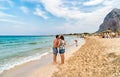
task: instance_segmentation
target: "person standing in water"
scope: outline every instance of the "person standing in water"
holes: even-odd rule
[[[64,64],[65,56],[64,55],[65,51],[65,47],[66,43],[64,37],[65,36],[60,36],[59,47],[59,52],[61,59],[61,64]]]
[[[53,64],[57,64],[56,58],[57,58],[58,49],[60,40],[59,35],[56,35],[56,38],[54,39],[53,46]]]

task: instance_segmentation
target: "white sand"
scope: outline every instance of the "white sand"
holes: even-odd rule
[[[74,53],[72,57],[71,57],[67,60],[66,64],[62,65],[63,66],[58,66],[58,71],[54,72],[55,73],[51,76],[54,77],[120,77],[120,45],[119,41],[120,43],[120,38],[109,39],[105,39],[94,37],[88,37],[87,39],[86,37],[86,42],[78,51]]]

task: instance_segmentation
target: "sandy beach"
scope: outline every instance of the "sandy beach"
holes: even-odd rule
[[[4,71],[1,75],[0,73],[0,77],[51,77],[54,72],[59,70],[58,69],[57,66],[58,68],[59,64],[55,65],[52,63],[52,53],[51,53],[38,60],[33,61],[25,63],[21,65],[15,66],[17,67],[12,68],[9,70]],[[77,51],[85,42],[84,39],[81,44],[80,42],[80,45],[76,47],[75,45],[72,47],[68,49],[66,49],[65,58],[67,61],[73,54],[73,53]],[[58,54],[57,60],[58,58],[58,63],[60,63],[60,55]]]
[[[106,39],[108,38],[102,39],[104,38],[90,37],[88,38],[86,38],[86,43],[77,51],[73,54],[75,56],[70,57],[64,65],[58,66],[58,71],[54,72],[55,73],[51,76],[53,77],[120,77],[120,42],[119,44],[120,40],[119,38]]]
[[[59,65],[60,63],[60,56],[58,55],[57,61],[58,59],[58,63],[59,64],[55,65],[52,63],[51,62],[47,64],[42,67],[37,69],[32,73],[27,77],[52,77],[52,74],[57,71],[58,71],[58,68],[57,67],[61,66]],[[83,41],[78,47],[74,46],[74,48],[68,50],[71,50],[65,53],[65,59],[66,61],[71,57],[73,56],[73,52],[74,54],[83,44],[84,46],[85,40],[83,40]],[[66,63],[66,62],[65,61],[65,63]]]

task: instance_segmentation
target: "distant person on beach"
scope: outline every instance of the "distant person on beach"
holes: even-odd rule
[[[60,36],[59,49],[59,53],[61,57],[61,64],[64,64],[65,56],[64,55],[65,51],[65,47],[66,43],[64,37],[65,36]]]
[[[58,49],[60,40],[59,35],[56,35],[56,38],[54,39],[53,46],[53,64],[57,64],[56,58],[57,58]]]
[[[78,46],[78,42],[79,41],[75,40],[76,48]]]

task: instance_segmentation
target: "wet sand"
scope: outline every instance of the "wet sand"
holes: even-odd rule
[[[52,63],[52,53],[50,53],[50,54],[45,56],[39,60],[32,61],[27,63],[25,63],[21,65],[19,65],[9,70],[4,71],[1,75],[0,73],[0,77],[51,77],[54,72],[59,70],[58,69],[57,66],[58,68],[59,64],[55,65]],[[67,52],[65,54],[65,59],[68,60],[70,56],[71,57],[73,54],[73,53],[77,51],[81,46],[82,45],[84,44],[84,40],[81,45],[80,45],[77,47],[74,46],[73,48],[69,49],[69,52],[67,49]],[[60,57],[58,54],[58,58],[56,59],[58,59],[58,63],[60,63]]]
[[[46,64],[46,65],[41,68],[36,69],[33,73],[31,73],[29,77],[52,77],[52,74],[56,71],[58,71],[58,68],[56,67],[60,66],[60,55],[58,55],[57,58],[58,64],[55,65],[51,63]],[[73,56],[73,52],[74,54],[83,44],[84,46],[85,40],[82,41],[82,42],[78,47],[74,46],[74,48],[70,49],[68,50],[70,51],[65,52],[65,64],[66,62],[69,58]]]

